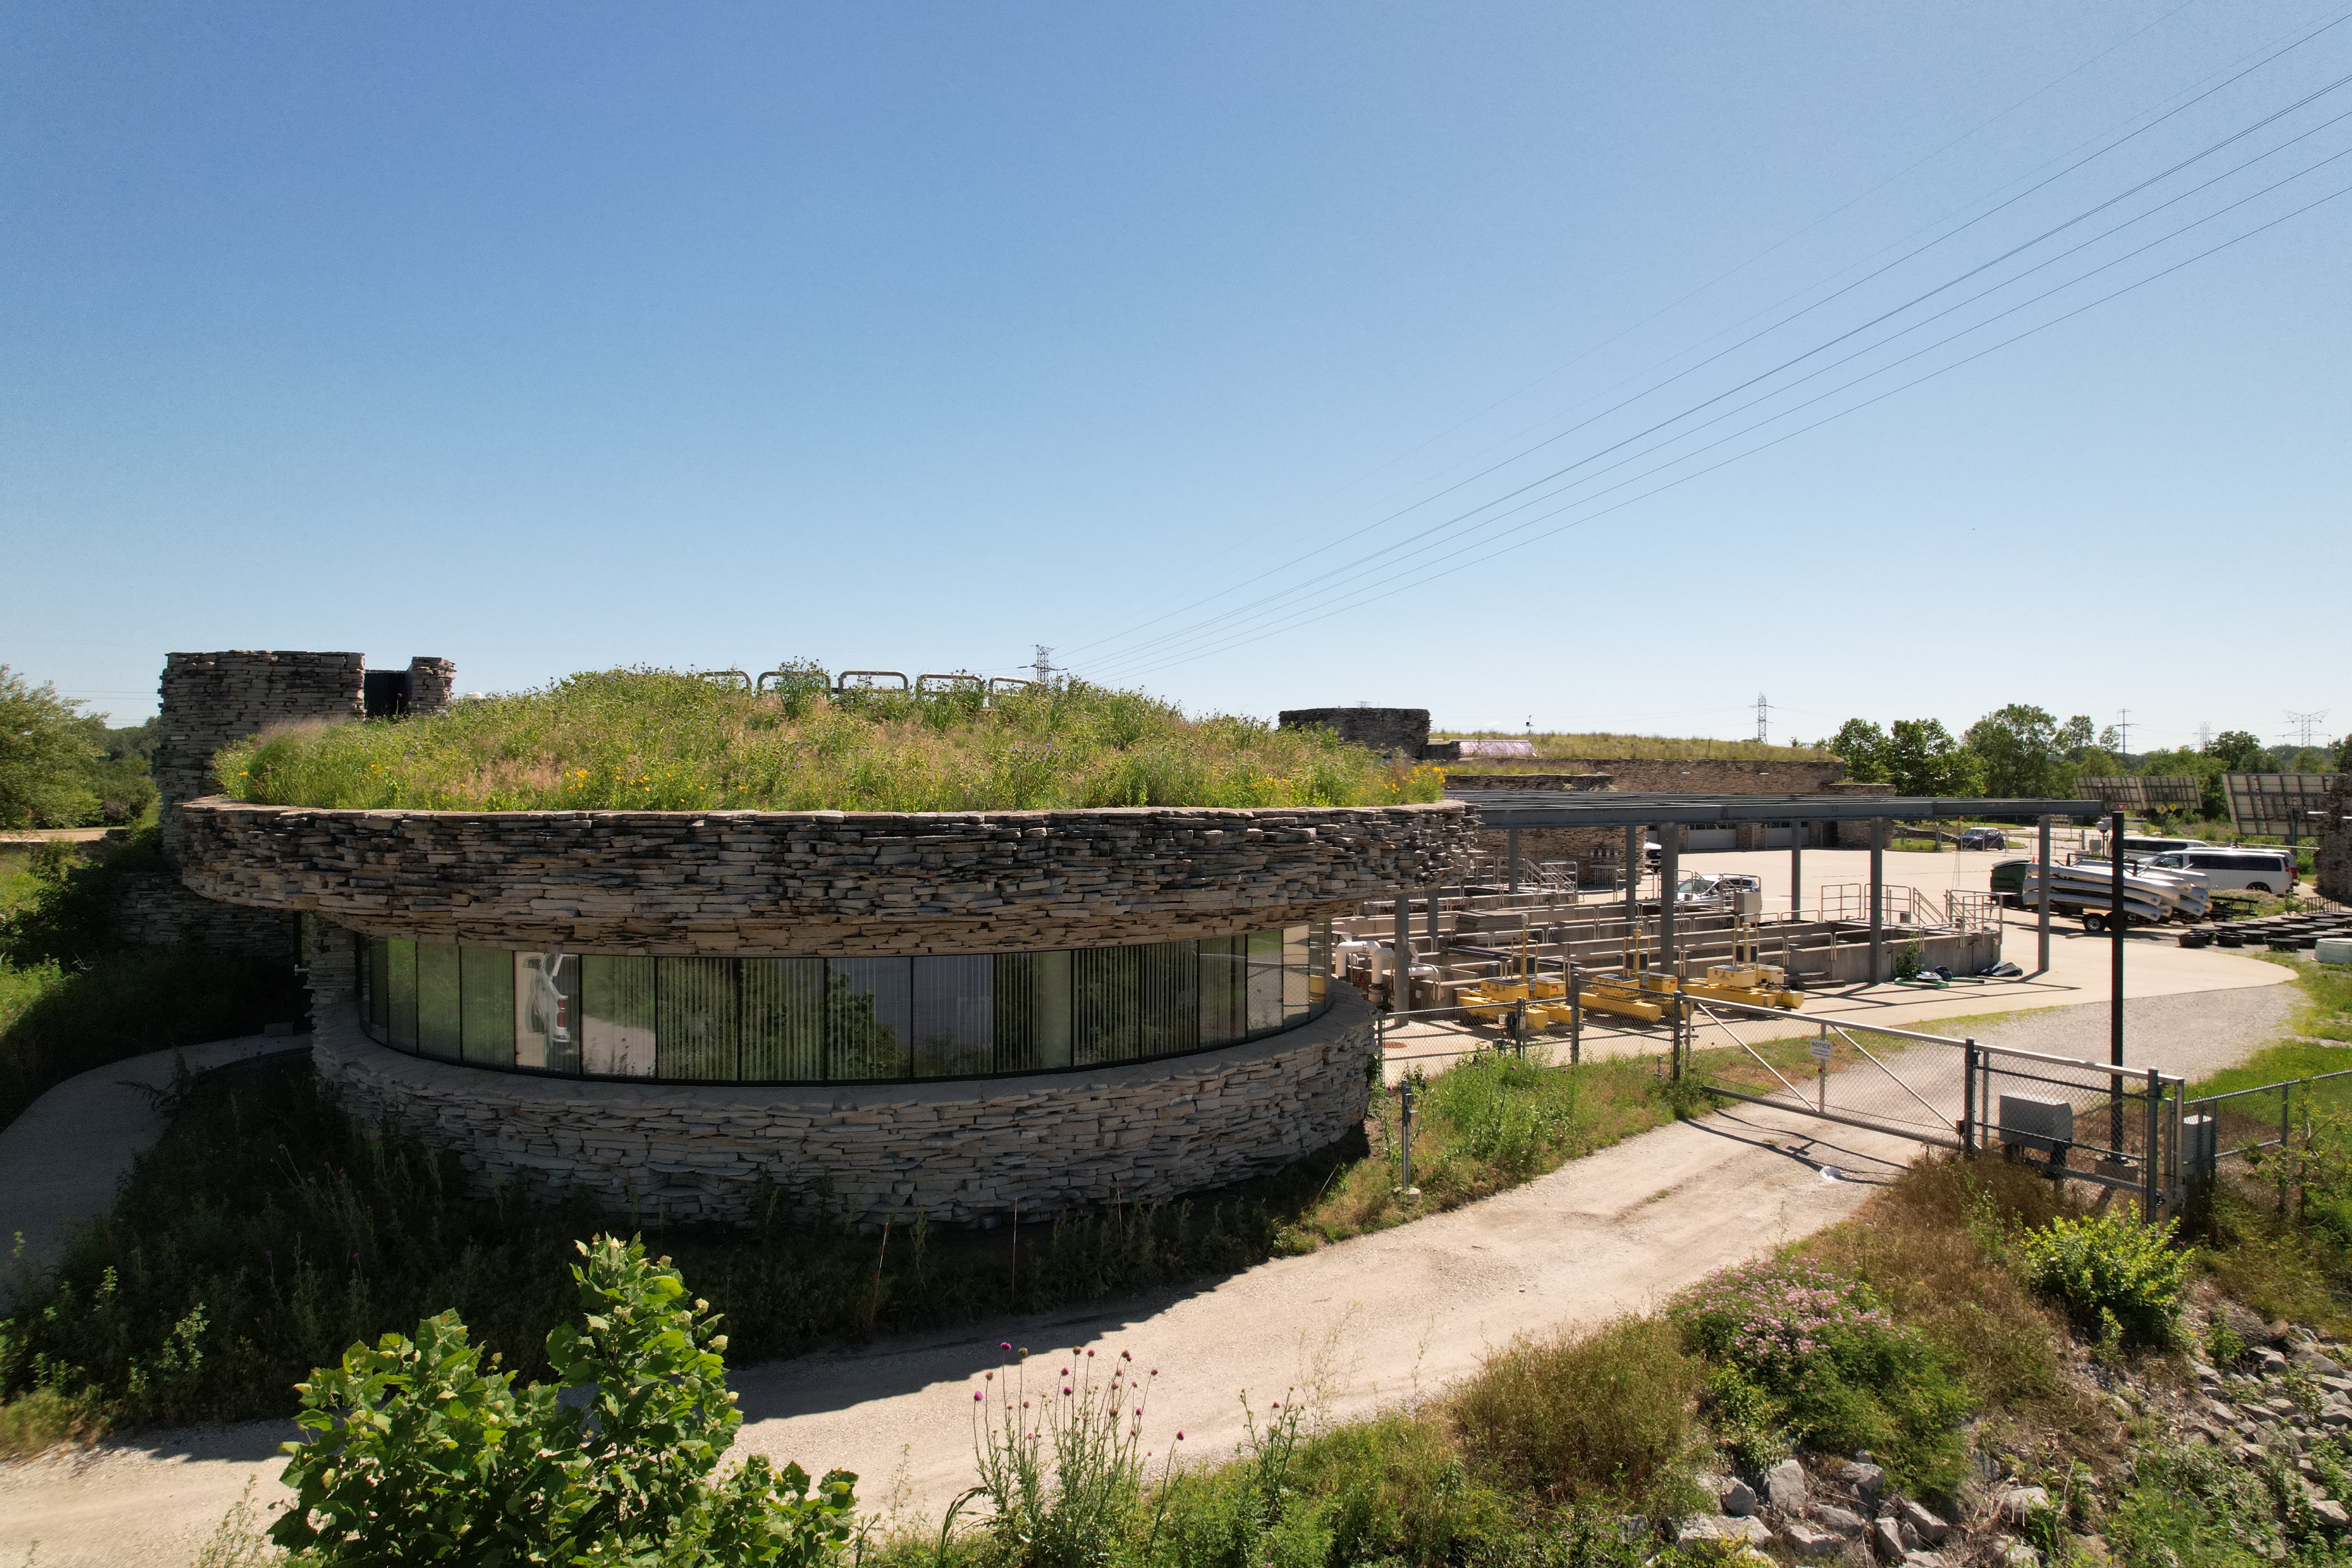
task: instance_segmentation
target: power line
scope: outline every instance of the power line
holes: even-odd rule
[[[2084,219],[2116,205],[2293,112],[2294,110],[2352,83],[2352,74],[2347,74],[2326,86],[2302,98],[2284,109],[2272,112],[2208,146],[2158,174],[2137,183],[2126,190],[1989,260],[1941,283],[1861,324],[1735,384],[1733,386],[1579,458],[1577,460],[1443,521],[1371,552],[1369,556],[1340,566],[1332,567],[1284,589],[1276,589],[1245,604],[1197,622],[1191,627],[1175,630],[1147,639],[1128,648],[1122,655],[1114,656],[1109,662],[1114,665],[1153,657],[1157,651],[1165,651],[1170,645],[1180,645],[1205,635],[1220,625],[1249,617],[1253,612],[1260,612],[1285,600],[1313,591],[1317,585],[1333,580],[1358,577],[1374,570],[1391,570],[1394,564],[1381,565],[1382,559],[1414,545],[1416,541],[1428,541],[1477,516],[1481,512],[1540,489],[1601,458],[1651,435],[1658,433],[1740,392],[1769,380],[1824,351],[1879,325],[1968,279],[2080,223]],[[2171,206],[2343,120],[2347,115],[2338,115],[2104,232],[2032,265],[1961,300],[1880,339],[1856,352],[1726,412],[1733,415],[1838,366],[1849,363],[1858,355],[1950,314],[1965,306]],[[2252,198],[2249,196],[2165,236],[2151,245],[2174,237],[2187,229],[2210,221]],[[2151,247],[2147,247],[2093,269],[2059,287],[2070,286]],[[2286,178],[2299,178],[2333,159],[2315,164]],[[2287,182],[2285,179],[2253,193],[2254,197],[2277,188]],[[1643,450],[1654,451],[1681,437],[1673,437]],[[1683,437],[1706,427],[1703,425],[1682,433]],[[1535,495],[1533,502],[1548,498]],[[1721,416],[1706,424],[1718,423]],[[2047,293],[2036,298],[2047,298]]]
[[[2151,30],[2168,21],[2198,2],[2198,0],[2183,0],[2182,4],[2158,16],[2109,47],[2084,61],[2062,75],[2052,79],[2024,97],[2015,101],[1995,114],[1982,121],[1889,176],[1795,230],[1752,254],[1741,261],[1717,274],[1713,278],[1609,337],[1580,353],[1559,364],[1489,403],[1484,407],[1402,452],[1386,459],[1324,494],[1315,501],[1296,510],[1272,525],[1278,528],[1287,524],[1322,502],[1342,494],[1358,484],[1388,468],[1403,461],[1438,441],[1470,425],[1507,403],[1590,358],[1597,353],[1665,316],[1750,267],[1832,219],[1841,215],[1906,177],[1946,153],[2013,113],[2020,109],[2087,69]],[[1211,603],[1249,582],[1262,580],[1317,553],[1360,534],[1363,530],[1360,530],[1328,544],[1319,546],[1291,561],[1268,568],[1250,578],[1244,579],[1241,584],[1228,583],[1217,591],[1129,627],[1128,632],[1143,629],[1192,609]],[[1807,285],[1761,310],[1748,316],[1727,330],[1734,331],[1765,314],[1820,287],[1837,275],[1833,273],[1825,278]],[[1948,211],[1944,215],[1914,230],[1902,240],[1894,242],[1899,245],[1965,211],[1968,207],[1990,197],[1994,192],[1987,192]],[[1606,395],[1607,392],[1638,380],[1670,363],[1689,350],[1682,350],[1669,355],[1664,360],[1656,362],[1649,368],[1613,384],[1599,395]],[[1538,427],[1543,421],[1538,421],[1481,449],[1479,455]],[[1099,646],[1102,642],[1116,640],[1128,633],[1119,631],[1076,646],[1076,652]],[[1388,500],[1423,481],[1416,480],[1390,492],[1382,500]],[[2095,135],[2084,142],[2078,143],[2066,153],[2059,154],[2062,158],[2098,139]],[[2132,120],[2153,110],[2144,109],[2120,123],[2128,125]],[[1375,527],[1403,513],[1396,513],[1367,526]],[[1415,503],[1415,507],[1426,504],[1436,497],[1433,496]],[[2291,48],[2309,40],[2307,37],[2286,47]],[[2192,106],[2198,100],[2192,100],[2182,108]],[[2315,30],[2310,37],[2315,37],[2317,32],[2326,30],[2323,27]],[[2267,58],[2252,68],[2268,63]],[[1697,346],[1703,346],[1707,340],[1703,339]],[[2148,128],[2161,121],[2151,121]],[[2241,61],[2250,57],[2241,56]],[[2260,53],[2260,48],[2250,53]],[[2219,86],[2228,86],[2227,81]],[[1873,255],[1884,254],[1883,250]],[[1448,492],[1439,491],[1439,495]]]
[[[1585,504],[1623,488],[1626,483],[1638,482],[1639,479],[1663,471],[1683,462],[1737,439],[1739,436],[1749,433],[1780,419],[1783,419],[1836,395],[1838,394],[1901,366],[1969,334],[1983,330],[1987,326],[2042,301],[2104,271],[2111,269],[2188,232],[2213,220],[2348,154],[2352,154],[2352,147],[2330,155],[2329,157],[2258,190],[2194,221],[2181,226],[2138,247],[1967,327],[1944,336],[1937,341],[1797,404],[1782,408],[1720,438],[1684,452],[1633,476],[1629,480],[1614,485],[1554,509],[1553,510],[1538,514],[1494,538],[1470,542],[1459,545],[1453,552],[1449,552],[1447,555],[1439,557],[1442,560],[1453,557],[1468,550],[1483,548],[1486,544],[1495,542],[1495,538],[1505,538],[1521,531],[1548,518],[1559,515],[1559,511]],[[1802,384],[1803,381],[1850,362],[1862,354],[1885,344],[1926,322],[1915,323],[1911,328],[1903,329],[1901,331],[1891,334],[1877,344],[1868,345],[1834,363],[1819,368],[1797,382],[1789,384],[1787,386],[1762,394],[1750,401],[1727,411],[1705,424],[1657,442],[1562,489],[1574,488],[1574,484],[1586,483],[1640,458],[1664,449],[1685,439],[1698,431],[1706,428],[1707,425],[1718,423],[1724,418],[1749,408],[1755,407]],[[2170,271],[2178,270],[2180,268],[2237,243],[2335,197],[2334,195],[2343,194],[2339,191],[2272,221],[2271,223],[2265,224],[2189,258],[2184,258],[2183,261],[2160,270],[2158,272],[2087,303],[2028,331],[2028,332],[2017,334],[2017,335],[1992,345],[1989,348],[1955,363],[1955,364],[1944,368],[1946,371],[1961,365],[2022,337],[2042,330],[2045,327],[2071,318],[2074,315],[2116,297],[2120,294],[2145,285],[2168,274]],[[1346,592],[1348,580],[1379,572],[1385,577],[1394,573],[1399,562],[1362,562],[1352,567],[1335,569],[1282,594],[1270,595],[1258,602],[1261,605],[1271,605],[1272,604],[1284,597],[1295,597],[1309,591],[1327,580],[1336,579],[1321,591],[1327,599],[1332,592]],[[1226,616],[1209,619],[1186,633],[1171,634],[1160,639],[1154,639],[1152,644],[1147,644],[1144,647],[1131,653],[1126,660],[1115,660],[1114,663],[1135,664],[1148,659],[1151,659],[1154,657],[1150,650],[1154,645],[1160,645],[1160,655],[1172,653],[1187,643],[1196,643],[1204,638],[1229,637],[1242,636],[1247,628],[1233,627],[1229,632],[1218,633],[1214,628],[1220,620],[1231,620],[1242,611]],[[1433,537],[1464,519],[1452,520],[1450,522],[1426,530],[1414,537],[1424,542],[1411,551],[1402,560],[1410,560],[1414,555],[1422,555],[1444,542]],[[1948,308],[1946,310],[1937,313],[1938,317],[1949,314],[1951,310],[1974,300],[1982,298],[2012,282],[2013,283],[2032,271],[2028,269],[2028,273],[2021,273],[1988,289],[1981,290],[1978,295],[1971,297],[1971,300],[1959,301],[1959,305]],[[1548,495],[1534,498],[1513,510],[1524,510],[1528,505],[1539,504],[1542,501],[1549,499],[1554,499],[1561,492],[1559,490],[1550,491]],[[1282,610],[1282,609],[1271,609],[1265,612],[1273,616],[1296,615],[1298,610],[1312,607],[1305,605],[1299,606],[1293,610]],[[2106,235],[2099,236],[2074,247],[2065,254],[2072,254],[2086,246],[2096,242],[2097,239],[2106,237]],[[1479,527],[1491,528],[1496,522],[1500,521],[1502,517],[1510,515],[1508,511],[1488,521]],[[1397,545],[1391,547],[1390,552],[1382,552],[1382,555],[1413,543],[1413,540],[1401,541]],[[1181,662],[1181,659],[1155,662],[1151,668],[1165,668],[1168,662]],[[1895,392],[1917,384],[1917,380],[1891,390]],[[2118,232],[2125,226],[2128,226],[2128,223],[2118,225],[2107,234]],[[1856,408],[1867,406],[1870,402],[1874,402],[1879,400],[1877,396],[1857,405]],[[1229,641],[1221,644],[1222,647],[1238,645]],[[2247,163],[2240,165],[2241,168],[2250,166],[2252,163],[2260,160],[2249,160]],[[1590,461],[1589,458],[1571,467],[1580,467],[1586,461]],[[1215,650],[1196,648],[1195,653]],[[1934,374],[1943,374],[1943,371],[1933,372]],[[1287,628],[1276,626],[1276,630]],[[1806,429],[1817,427],[1816,426],[1808,426]],[[1533,541],[1522,541],[1522,543],[1532,542]],[[2207,186],[2216,182],[2206,182]],[[1892,392],[1879,396],[1891,395]],[[1801,432],[1790,432],[1790,435],[1801,433]],[[1542,535],[1540,537],[1549,537],[1549,534]],[[2129,220],[2130,222],[2137,222],[2138,219]],[[1772,443],[1768,443],[1768,445],[1777,444],[1777,441]],[[2347,118],[2339,115],[2337,119]],[[1845,410],[1852,413],[1854,409]],[[2226,174],[2218,178],[2226,178]],[[1255,640],[1244,637],[1244,640]],[[1611,510],[1616,510],[1615,508],[1611,508]],[[2164,205],[2172,205],[2170,202]],[[2310,132],[2305,132],[2305,135],[2310,134]],[[2302,138],[2298,137],[2296,140],[2301,140]],[[1787,438],[1786,437],[1781,437],[1783,439]]]
[[[1525,458],[1598,421],[1676,383],[1727,356],[1802,318],[1902,265],[1968,230],[2015,205],[2029,196],[2164,123],[2176,116],[2332,29],[2352,16],[2350,8],[2228,76],[2204,90],[2149,120],[2132,131],[2116,136],[2104,145],[2010,196],[1985,211],[1832,291],[1687,367],[1408,506],[1364,525],[1331,542],[1313,548],[1222,589],[1218,592],[1193,602],[1190,608],[1214,602],[1254,583],[1264,581],[1311,558],[1361,536],[1365,533],[1399,519],[1414,510]],[[2175,166],[2077,216],[2049,231],[1916,297],[1884,314],[1684,412],[1674,418],[1685,416],[1697,409],[1703,409],[1722,397],[1735,395],[1756,381],[1763,380],[1811,355],[1837,343],[1955,285],[2127,197],[2309,102],[2326,92],[2336,90],[2345,85],[2344,79],[2313,94],[2212,144]],[[1549,482],[1565,469],[1538,479],[1436,526],[1444,527],[1525,492],[1527,489]],[[1117,641],[1184,612],[1181,608],[1133,626],[1127,630],[1081,646],[1094,647],[1106,641]],[[1209,625],[1242,615],[1267,602],[1266,597],[1210,618]],[[1944,218],[1925,226],[1934,227],[1987,197],[1974,198]],[[1128,650],[1129,656],[1170,639],[1167,637],[1149,640]],[[1814,284],[1786,298],[1791,300],[1819,286]],[[1297,590],[1283,590],[1271,596],[1276,599]],[[1651,426],[1650,430],[1662,428],[1664,424],[1672,424],[1674,419]],[[1628,440],[1638,439],[1649,431],[1639,432]],[[1181,640],[1185,634],[1181,632],[1168,635]],[[1309,584],[1321,579],[1309,578]],[[1384,552],[1396,546],[1384,547]],[[1603,448],[1603,453],[1614,447]]]
[[[1538,542],[1615,511],[1778,446],[1976,362],[2000,350],[2060,324],[2097,307],[2155,282],[2197,262],[2258,236],[2352,192],[2352,186],[2345,186],[2137,280],[1954,361],[1793,430],[1787,431],[1747,449],[1614,503],[1587,516],[1563,523],[1542,533],[1499,547],[1478,558],[1402,583],[1380,592],[1366,592],[1351,602],[1255,634],[1241,634],[1222,644],[1168,659],[1136,673],[1145,674],[1253,642],[1328,618],[1338,614],[1407,592]],[[1526,527],[1589,503],[1598,497],[1587,497],[1529,521]],[[1685,454],[1623,482],[1628,485],[1687,460],[1692,454]],[[1785,410],[1748,428],[1751,431],[1785,416],[1791,410]],[[1848,387],[1884,373],[1887,366],[1847,384]],[[1846,388],[1842,387],[1808,401],[1816,403]],[[1709,446],[1721,446],[1746,431],[1735,433]],[[1906,359],[1917,357],[1929,350],[1922,350]],[[1465,553],[1473,546],[1454,553]],[[1953,339],[1967,334],[1955,332]],[[1625,488],[1623,483],[1610,489]]]

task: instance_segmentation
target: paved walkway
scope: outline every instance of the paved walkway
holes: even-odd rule
[[[1006,1339],[1045,1353],[1081,1341],[1127,1350],[1160,1371],[1150,1425],[1155,1447],[1182,1428],[1188,1451],[1212,1457],[1240,1437],[1239,1391],[1248,1389],[1260,1407],[1296,1382],[1316,1383],[1328,1413],[1347,1417],[1438,1389],[1512,1337],[1649,1307],[1700,1277],[1842,1219],[1916,1151],[1910,1143],[1748,1106],[1654,1131],[1475,1205],[1299,1258],[1272,1261],[1208,1286],[1122,1302],[1110,1310],[996,1323],[744,1369],[733,1376],[748,1419],[740,1446],[820,1469],[839,1465],[858,1471],[868,1508],[901,1504],[912,1519],[931,1518],[971,1479],[970,1388]],[[268,1422],[120,1442],[0,1468],[0,1561],[40,1538],[43,1564],[184,1563],[253,1477],[265,1501],[277,1501],[275,1446],[293,1434],[289,1423]],[[2194,1077],[2236,1059],[2279,1033],[2299,994],[2268,984],[2131,1003],[2132,1060]],[[2079,1040],[2105,1037],[2105,1006],[2030,1014],[1980,1032],[1999,1043],[2081,1055]]]
[[[196,1073],[253,1058],[309,1046],[308,1036],[250,1037],[152,1053],[84,1072],[47,1092],[0,1131],[0,1238],[15,1248],[16,1268],[37,1272],[56,1262],[75,1225],[93,1220],[111,1207],[120,1184],[137,1157],[163,1133],[165,1120],[156,1108],[156,1093],[169,1087],[178,1063]]]

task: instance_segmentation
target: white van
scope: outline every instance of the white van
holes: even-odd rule
[[[2213,891],[2257,891],[2280,895],[2292,890],[2300,874],[2291,855],[2285,850],[2201,847],[2176,850],[2156,856],[2147,863],[2157,868],[2201,873]]]
[[[2127,858],[2145,858],[2187,850],[2211,847],[2204,841],[2191,838],[2126,836],[2122,839],[2124,853]]]

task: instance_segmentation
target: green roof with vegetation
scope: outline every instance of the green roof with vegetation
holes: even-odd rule
[[[663,669],[622,669],[576,674],[541,689],[463,701],[434,716],[289,727],[222,752],[215,766],[224,793],[252,803],[331,808],[957,811],[1160,806],[1259,807],[1386,805],[1441,798],[1437,771],[1391,762],[1321,731],[1277,730],[1257,720],[1226,715],[1189,717],[1171,702],[1074,680],[982,698],[972,689],[936,696],[825,690],[817,677],[763,694]]]

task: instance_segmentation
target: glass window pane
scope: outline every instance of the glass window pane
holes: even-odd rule
[[[1283,964],[1284,982],[1283,1011],[1286,1026],[1307,1018],[1309,1009],[1310,927],[1304,925],[1283,928],[1284,952]]]
[[[729,1081],[738,1079],[738,1006],[732,960],[692,957],[656,959],[656,1075],[664,1079]]]
[[[1248,933],[1248,973],[1247,1029],[1253,1035],[1278,1030],[1283,1024],[1283,933],[1279,929]]]
[[[399,1049],[415,1052],[418,1047],[416,942],[404,940],[387,940],[384,944],[386,952],[386,991],[388,1001],[387,1030],[389,1042]]]
[[[904,1078],[911,1076],[910,959],[902,958],[827,960],[826,1007],[827,1078],[841,1079]]]
[[[425,1055],[448,1060],[460,1060],[462,1026],[460,949],[454,944],[415,943],[417,1013],[417,1048]]]
[[[520,952],[513,954],[515,997],[515,1066],[574,1075],[581,1070],[579,1015],[581,962],[577,954]]]
[[[919,956],[912,960],[913,1071],[919,1077],[970,1076],[994,1070],[994,960],[985,955]]]
[[[1149,945],[1139,950],[1142,1004],[1140,1050],[1148,1058],[1194,1051],[1200,1044],[1199,954],[1197,942],[1188,941]]]
[[[362,968],[366,985],[366,1005],[363,1015],[373,1037],[379,1040],[387,1039],[390,1011],[387,944],[383,939],[370,938],[366,940]]]
[[[1141,1053],[1141,973],[1140,949],[1126,947],[1077,950],[1074,954],[1075,1063],[1083,1066],[1132,1060]]]
[[[994,1068],[999,1073],[1064,1069],[1071,1065],[1071,963],[1067,952],[996,954],[992,961],[995,1015]]]
[[[515,965],[509,950],[461,947],[464,1059],[474,1065],[509,1068],[515,1066]]]
[[[1213,1047],[1240,1041],[1246,1034],[1246,937],[1234,936],[1202,940],[1198,944],[1201,1016],[1198,1037],[1202,1047]]]
[[[742,1074],[747,1081],[821,1081],[824,1076],[824,1051],[825,966],[822,958],[740,960],[741,1049]]]
[[[650,1077],[656,1069],[654,959],[649,957],[590,955],[582,957],[583,1067],[587,1073],[615,1077]]]

